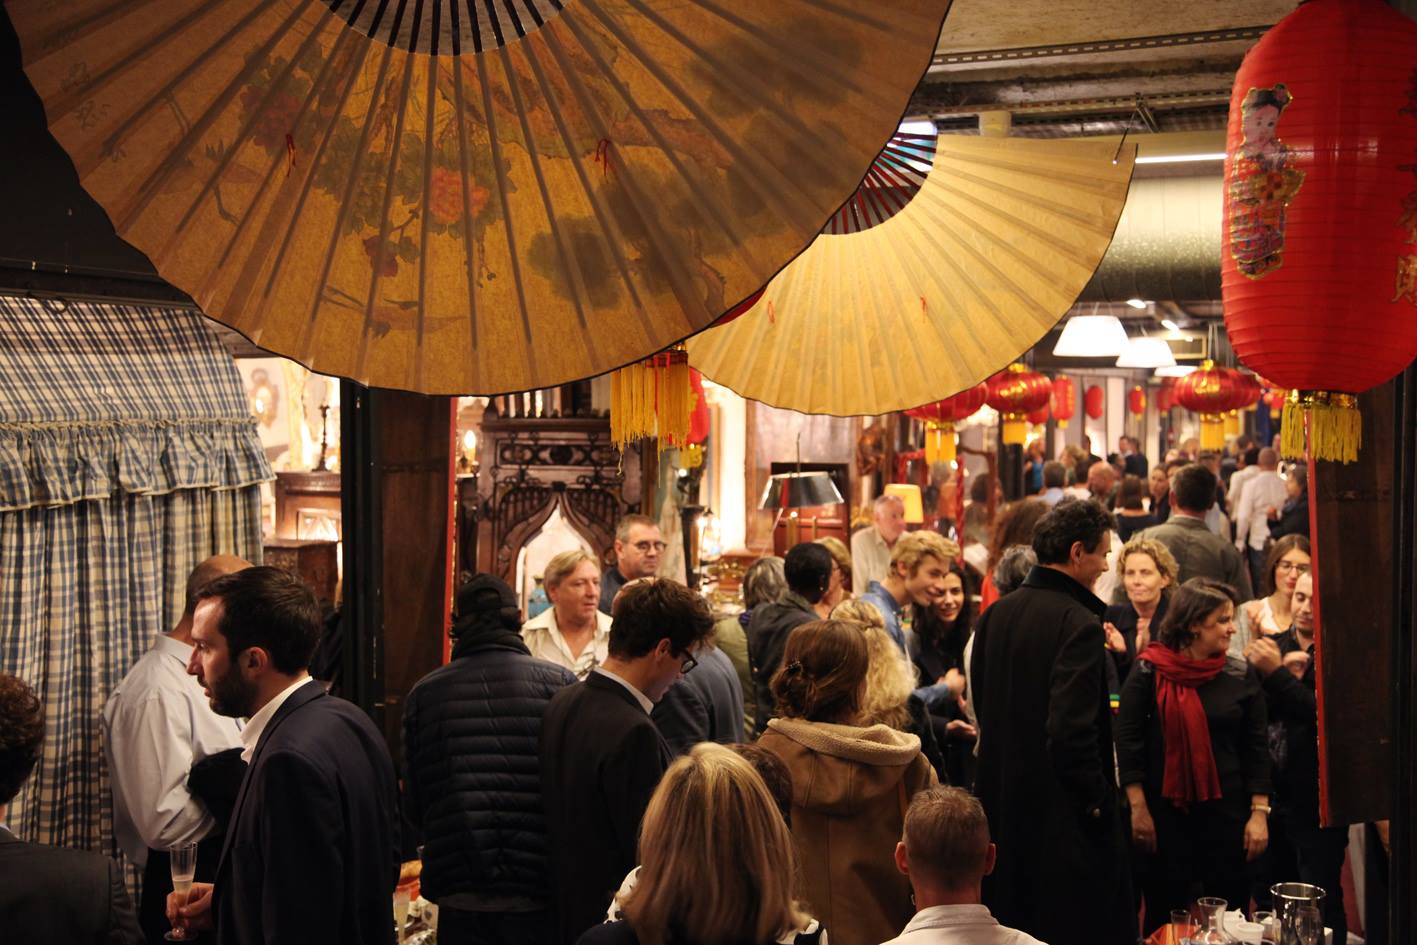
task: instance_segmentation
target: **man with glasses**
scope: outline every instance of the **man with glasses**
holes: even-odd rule
[[[545,711],[540,738],[540,775],[552,861],[553,900],[558,918],[557,941],[570,945],[587,929],[602,921],[614,890],[638,861],[637,842],[640,822],[649,799],[671,759],[670,748],[650,717],[655,705],[680,678],[695,667],[699,650],[712,634],[713,618],[704,599],[678,582],[658,580],[627,587],[615,602],[607,658],[583,680],[558,692]]]
[[[656,523],[649,517],[637,514],[623,516],[617,525],[614,547],[615,563],[604,571],[601,578],[600,611],[609,616],[615,598],[628,581],[656,576],[661,557],[667,546]]]

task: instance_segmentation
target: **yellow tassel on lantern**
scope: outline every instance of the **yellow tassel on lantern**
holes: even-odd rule
[[[931,421],[927,423],[925,442],[926,461],[931,465],[939,463],[953,463],[956,458],[956,447],[953,423]]]
[[[611,378],[611,440],[619,449],[638,439],[657,438],[657,450],[684,445],[688,435],[695,398],[691,385],[687,357],[681,345],[675,348],[613,372]]]
[[[1219,414],[1201,413],[1200,418],[1200,432],[1199,441],[1201,450],[1222,450],[1225,443],[1225,415]]]
[[[1019,414],[1003,414],[1001,418],[1002,426],[1002,440],[1004,444],[1013,445],[1025,445],[1029,425],[1025,415]]]
[[[1224,414],[1223,433],[1223,437],[1239,437],[1241,430],[1241,418],[1238,410],[1233,409]],[[1223,448],[1223,439],[1221,445]]]
[[[1285,401],[1282,423],[1281,453],[1287,458],[1302,459],[1306,456],[1305,427],[1307,422],[1309,455],[1313,458],[1348,463],[1356,461],[1362,438],[1362,420],[1354,395],[1334,392],[1292,390]]]

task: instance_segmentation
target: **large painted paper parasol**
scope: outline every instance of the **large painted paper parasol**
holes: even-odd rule
[[[206,312],[271,350],[363,383],[435,393],[491,393],[552,385],[605,371],[649,355],[704,327],[762,286],[811,240],[857,185],[897,123],[913,88],[928,64],[949,0],[841,4],[796,0],[187,0],[10,0],[6,7],[20,37],[26,73],[44,101],[51,129],[121,236],[146,253],[164,278],[190,294]]]
[[[927,150],[902,135],[886,150],[889,182],[880,194],[859,196],[848,205],[876,210],[835,216],[830,227],[768,285],[758,303],[741,317],[688,339],[689,362],[708,378],[748,398],[778,407],[837,416],[874,415],[940,400],[979,384],[1035,344],[1070,308],[1103,258],[1126,200],[1136,148],[1109,143],[941,135],[933,144],[933,161],[922,182],[914,183]]]

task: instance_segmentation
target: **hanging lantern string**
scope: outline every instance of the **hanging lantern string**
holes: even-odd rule
[[[1133,111],[1129,116],[1118,144],[1111,161],[1113,165],[1117,164],[1125,144],[1134,120],[1142,114],[1143,104],[1141,96],[1137,94]]]

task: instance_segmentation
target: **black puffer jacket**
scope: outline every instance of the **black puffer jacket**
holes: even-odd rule
[[[433,901],[475,911],[531,911],[549,906],[548,847],[539,780],[538,743],[544,710],[554,693],[577,680],[568,670],[531,657],[517,632],[499,628],[461,635],[451,663],[425,676],[407,696],[403,721],[406,805],[409,818],[424,836],[422,894]]]

